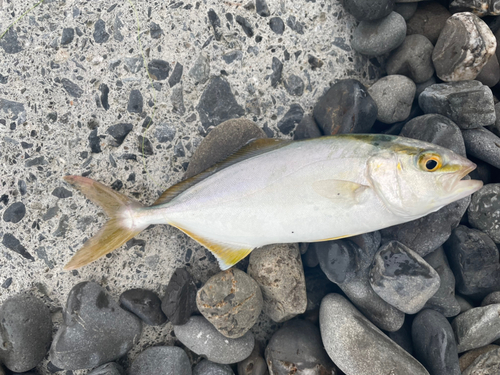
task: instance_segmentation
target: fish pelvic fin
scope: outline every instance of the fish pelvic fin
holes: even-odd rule
[[[110,219],[98,232],[95,236],[86,241],[82,248],[78,250],[68,263],[64,266],[64,270],[71,270],[79,268],[92,262],[121,246],[148,226],[138,226],[133,224],[133,216],[134,210],[143,206],[136,201],[98,182],[88,178],[77,176],[65,176],[64,180],[71,184],[78,189],[89,199],[96,204],[102,207]]]

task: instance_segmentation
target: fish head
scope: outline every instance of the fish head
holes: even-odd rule
[[[467,179],[463,179],[477,167],[474,163],[448,149],[426,142],[399,137],[396,138],[369,159],[367,166],[367,178],[370,184],[387,209],[398,215],[409,219],[421,217],[427,214],[438,210],[448,204],[468,196],[482,187],[482,181]]]

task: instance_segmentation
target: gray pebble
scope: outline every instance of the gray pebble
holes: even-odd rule
[[[4,211],[3,215],[3,219],[6,223],[7,222],[17,223],[23,219],[26,213],[26,208],[23,202],[16,202],[12,204]]]
[[[492,375],[500,373],[500,348],[496,348],[478,356],[470,366],[468,366],[466,370],[462,372],[462,375]]]
[[[485,22],[475,15],[468,12],[463,12],[455,14],[448,19],[436,43],[433,53],[432,58],[436,71],[437,76],[444,81],[458,81],[471,80],[475,79],[483,67],[495,52],[496,46],[496,40],[493,34]]]
[[[492,92],[490,88],[481,84],[479,81],[463,81],[447,83],[437,84],[427,87],[418,98],[419,104],[422,109],[425,113],[437,113],[445,116],[452,120],[462,129],[471,129],[494,124],[496,119]],[[476,104],[481,102],[481,107]]]
[[[211,323],[203,317],[199,316],[192,316],[185,325],[174,325],[174,332],[178,340],[182,342],[188,349],[199,355],[204,355],[209,360],[216,363],[225,364],[230,364],[240,362],[250,355],[254,346],[254,337],[252,333],[248,332],[242,337],[235,339],[228,338],[219,333]]]
[[[162,299],[162,303],[161,308],[173,325],[181,325],[186,323],[189,319],[192,313],[196,311],[196,293],[197,291],[195,283],[190,273],[184,268],[177,268],[174,272],[170,279],[166,289],[165,294]]]
[[[468,211],[468,219],[471,226],[480,230],[488,234],[495,243],[500,243],[500,202],[498,199],[500,192],[500,184],[488,184],[473,194],[471,202]]]
[[[244,360],[238,363],[237,370],[237,375],[269,375],[268,368],[267,364],[263,357],[260,353],[261,353],[260,345],[256,342],[253,350],[250,356]]]
[[[62,199],[65,199],[73,196],[72,192],[67,189],[63,187],[57,187],[52,191],[52,195]]]
[[[243,55],[241,51],[237,50],[236,51],[232,51],[222,55],[222,59],[228,64],[230,64],[236,60],[241,60]]]
[[[119,300],[121,306],[136,315],[148,325],[156,326],[164,324],[167,320],[161,309],[161,301],[157,294],[150,290],[139,288],[127,290],[120,295]]]
[[[173,346],[157,346],[148,348],[138,355],[131,365],[129,372],[134,375],[191,375],[192,373],[189,359],[186,353],[181,348]]]
[[[492,344],[468,351],[462,355],[459,359],[460,367],[463,372],[481,355],[493,350],[494,350],[500,347],[497,345]],[[478,375],[493,375],[488,373],[484,374],[480,373]],[[473,375],[472,373],[468,375]]]
[[[404,17],[405,21],[407,21],[414,15],[417,9],[418,3],[419,2],[413,2],[409,3],[397,3],[394,8],[394,11],[398,13]]]
[[[386,65],[387,75],[393,75],[398,74],[406,76],[413,80],[416,84],[428,81],[434,75],[434,68],[431,57],[434,47],[430,41],[423,35],[416,34],[414,35],[408,35],[403,43],[391,53],[391,55],[387,61]]]
[[[406,36],[406,23],[403,17],[399,14],[395,12],[391,12],[387,17],[372,21],[361,21],[354,31],[351,45],[354,50],[362,54],[376,56],[382,55],[393,50],[403,43]]]
[[[320,310],[320,327],[323,343],[327,352],[339,369],[348,374],[359,374],[386,375],[391,373],[398,374],[429,375],[425,368],[404,350],[390,339],[381,331],[361,314],[347,299],[338,294],[329,294],[323,299]]]
[[[125,375],[125,372],[121,366],[113,362],[102,365],[88,373],[88,375]]]
[[[500,15],[500,5],[498,0],[453,0],[450,4],[450,10],[464,10],[464,8],[478,15],[482,16],[489,15],[493,15],[497,16]]]
[[[463,297],[459,295],[456,295],[455,297],[460,306],[460,313],[466,312],[474,307],[470,302]]]
[[[491,57],[481,70],[479,74],[477,75],[476,80],[481,82],[488,87],[492,87],[496,85],[500,80],[500,67],[498,59],[495,53]]]
[[[342,4],[347,11],[351,14],[359,21],[372,20],[376,20],[385,17],[391,13],[394,7],[394,0],[374,0],[370,1],[356,0],[343,0]]]
[[[482,306],[486,306],[492,304],[499,304],[500,302],[500,291],[496,291],[489,294],[482,300],[481,305]]]
[[[284,31],[285,26],[283,20],[279,17],[272,17],[269,21],[269,25],[272,31],[279,35],[282,35]]]
[[[414,314],[421,310],[427,301],[438,291],[440,284],[440,279],[438,273],[421,257],[413,251],[400,243],[396,241],[391,241],[381,247],[375,256],[369,276],[370,284],[374,290],[380,297],[393,306],[406,313],[410,314]]]
[[[239,269],[232,268],[226,271],[223,271],[211,277],[198,292],[196,301],[199,310],[205,318],[211,322],[220,333],[229,338],[238,338],[244,335],[256,322],[262,310],[263,302],[262,294],[259,286],[255,280]]]
[[[463,137],[468,155],[475,157],[497,168],[500,168],[500,139],[497,135],[482,127],[481,128],[471,129],[463,131]]]
[[[24,372],[32,369],[42,361],[48,350],[52,337],[52,321],[49,310],[45,304],[37,298],[29,295],[15,295],[6,299],[0,307],[0,331],[2,332],[0,343],[0,361],[9,369],[15,372]]]
[[[434,1],[423,1],[418,4],[418,7],[414,14],[407,22],[407,35],[419,34],[424,36],[430,40],[433,45],[435,45],[442,30],[451,14],[447,8],[439,3]]]
[[[453,320],[452,325],[456,339],[458,352],[460,353],[487,345],[500,338],[500,304],[493,304],[483,307],[477,307],[460,314]]]
[[[380,79],[369,88],[368,92],[377,105],[378,111],[377,120],[389,124],[405,120],[409,116],[414,98],[416,87],[414,82],[406,76],[400,75],[390,75]]]
[[[270,11],[268,6],[266,0],[255,0],[256,12],[258,14],[263,17],[267,17],[270,15]]]
[[[205,359],[196,365],[193,369],[193,375],[235,375],[231,368],[227,365],[223,364],[218,364]]]
[[[423,91],[428,87],[433,85],[437,83],[436,78],[437,77],[433,76],[428,80],[426,81],[421,83],[417,83],[416,86],[415,99],[419,100],[418,99],[418,98]]]
[[[260,285],[264,300],[264,313],[276,322],[282,322],[290,319],[297,315],[305,312],[307,303],[304,272],[299,250],[297,244],[278,244],[265,246],[251,251],[249,264],[247,272]]]

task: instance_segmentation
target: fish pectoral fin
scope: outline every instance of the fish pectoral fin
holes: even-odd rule
[[[178,225],[172,223],[168,223],[183,232],[213,253],[219,264],[221,270],[227,270],[244,258],[254,249],[246,245],[231,244],[203,237],[195,234],[185,229]]]
[[[364,192],[371,188],[351,181],[330,179],[314,181],[312,185],[313,190],[318,194],[333,201],[338,202],[342,201],[352,205],[360,202]]]

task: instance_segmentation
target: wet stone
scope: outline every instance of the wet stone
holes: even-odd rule
[[[492,375],[500,373],[500,347],[489,351],[485,353],[478,356],[470,366],[468,366],[466,370],[462,372],[462,375]]]
[[[456,279],[456,288],[457,292],[465,296],[469,296],[482,298],[493,291],[500,290],[500,275],[499,252],[495,244],[488,235],[476,229],[472,229],[462,225],[455,229],[449,239],[444,245],[445,252]]]
[[[193,375],[235,375],[230,366],[222,364],[218,364],[205,359],[196,365],[193,369]]]
[[[118,304],[107,295],[104,289],[94,282],[83,282],[74,286],[70,292],[63,315],[63,321],[53,340],[49,357],[50,361],[56,366],[63,369],[72,370],[95,367],[112,361],[126,354],[137,342],[142,330],[141,322],[136,316],[120,308]],[[85,325],[78,324],[84,320]]]
[[[392,340],[402,348],[408,353],[413,356],[414,354],[413,344],[411,334],[411,322],[406,318],[404,323],[400,329],[396,331],[387,333],[388,337]]]
[[[300,96],[303,94],[304,90],[304,82],[299,76],[295,75],[291,75],[284,81],[284,85],[288,93],[293,96]]]
[[[439,3],[434,1],[424,1],[418,3],[418,7],[415,13],[407,22],[407,35],[419,34],[424,36],[430,40],[433,45],[435,45],[441,32],[445,25],[447,20],[451,15],[448,9]]]
[[[125,372],[121,366],[116,363],[112,362],[103,365],[95,369],[88,373],[88,375],[125,375]]]
[[[418,100],[420,106],[425,113],[435,113],[443,115],[453,121],[462,129],[470,129],[490,125],[495,123],[496,116],[494,107],[493,96],[490,88],[481,84],[479,81],[463,81],[447,83],[437,84],[427,87],[419,97]],[[476,105],[481,102],[481,106]]]
[[[471,129],[463,131],[463,137],[467,151],[467,154],[485,162],[497,168],[500,168],[500,138],[492,132],[482,127],[481,128]]]
[[[262,17],[266,17],[270,16],[270,11],[268,6],[266,0],[255,0],[256,12],[256,13]]]
[[[263,357],[260,353],[260,345],[256,342],[253,350],[249,357],[242,361],[238,363],[237,370],[237,375],[268,375],[268,367]]]
[[[412,334],[415,357],[424,365],[431,375],[461,375],[457,349],[453,330],[449,322],[443,315],[436,311],[432,310],[423,310],[414,319],[412,325]]]
[[[399,374],[428,375],[424,367],[411,356],[406,351],[396,344],[366,318],[344,297],[338,294],[329,294],[323,299],[320,310],[320,327],[322,339],[325,349],[333,361],[344,373],[355,374],[386,375],[390,373]]]
[[[332,374],[334,366],[323,346],[319,329],[309,321],[295,319],[288,322],[281,328],[273,334],[265,351],[266,361],[271,373],[277,375],[300,374]]]
[[[387,61],[386,69],[388,75],[395,75],[397,74],[407,76],[416,83],[421,83],[430,79],[434,73],[434,68],[431,57],[434,47],[428,39],[422,35],[408,35],[404,42],[396,49],[391,54],[391,55]]]
[[[211,78],[204,91],[196,108],[199,114],[201,123],[206,130],[211,126],[215,126],[223,122],[232,118],[236,118],[245,114],[245,109],[238,104],[232,91],[229,82],[219,76],[216,76]]]
[[[66,78],[62,78],[64,79],[61,79],[61,82],[65,91],[71,96],[75,98],[79,98],[83,95],[83,91],[78,85]]]
[[[467,311],[473,308],[474,306],[465,298],[457,294],[455,297],[460,306],[460,312],[462,313]]]
[[[282,35],[284,31],[285,26],[283,20],[279,17],[272,17],[269,21],[269,25],[272,31],[277,34],[280,35]]]
[[[290,319],[297,315],[305,312],[307,303],[304,272],[299,250],[296,244],[290,245],[286,244],[278,245],[265,246],[252,251],[247,272],[261,287],[264,300],[264,313],[276,322],[282,322]]]
[[[313,110],[313,114],[314,118],[324,134],[329,135],[348,133],[368,133],[373,125],[377,117],[377,106],[362,83],[353,79],[342,80],[333,85],[318,101]]]
[[[170,64],[166,61],[158,59],[152,59],[148,64],[148,72],[151,79],[161,81],[161,80],[165,80],[168,76],[170,71]]]
[[[174,346],[157,346],[148,348],[138,355],[132,364],[129,370],[130,373],[136,375],[190,375],[192,374],[190,361],[185,351],[178,347]]]
[[[416,253],[402,244],[396,241],[392,241],[387,244],[383,245],[375,256],[369,276],[370,284],[376,293],[387,302],[402,311],[409,314],[414,314],[421,310],[430,297],[434,295],[439,288],[440,282],[439,276],[435,270]]]
[[[471,226],[485,232],[496,244],[500,243],[500,202],[498,199],[500,192],[500,184],[489,184],[484,186],[480,190],[473,194],[471,202],[468,211],[468,219]]]
[[[16,295],[10,297],[4,301],[0,308],[0,327],[2,334],[0,356],[0,361],[10,370],[16,372],[24,372],[32,369],[42,361],[48,350],[52,337],[52,320],[48,307],[41,301],[37,298],[29,295]]]
[[[161,308],[170,322],[175,325],[181,325],[186,323],[189,319],[191,315],[196,309],[196,297],[197,289],[193,279],[189,272],[183,268],[177,268],[174,272],[168,284],[164,295],[161,302]]]
[[[377,119],[383,123],[390,124],[407,119],[410,114],[411,109],[414,98],[416,87],[414,82],[405,76],[401,75],[389,75],[380,79],[376,82],[368,89],[368,93],[375,102],[378,108]]]
[[[182,77],[183,71],[183,65],[178,62],[175,65],[171,75],[168,80],[168,83],[170,87],[173,87],[180,82]]]
[[[281,120],[277,124],[278,129],[284,134],[288,134],[293,131],[296,127],[301,121],[305,112],[299,104],[292,104]]]
[[[249,21],[245,18],[239,15],[237,16],[236,17],[236,21],[241,27],[246,35],[251,38],[252,36],[253,38],[254,34],[253,28]]]
[[[392,11],[389,15],[381,19],[370,21],[361,21],[354,31],[351,46],[355,51],[365,55],[376,56],[380,56],[393,50],[404,42],[406,34],[406,23],[403,17],[399,14]]]
[[[110,126],[106,131],[106,133],[112,136],[114,138],[109,142],[111,146],[118,147],[122,144],[126,137],[130,132],[133,128],[133,125],[130,123],[121,123]]]
[[[155,39],[159,39],[163,33],[163,31],[159,25],[153,22],[150,25],[150,32],[151,38]]]
[[[496,40],[493,34],[485,22],[475,15],[467,12],[455,14],[448,19],[437,41],[432,55],[432,59],[435,67],[437,76],[444,81],[458,81],[471,80],[475,79],[483,67],[495,52],[496,46]]]
[[[161,309],[161,301],[157,294],[152,291],[144,289],[131,289],[122,293],[119,298],[120,306],[136,315],[148,325],[157,326],[164,324],[167,320]]]
[[[452,325],[456,339],[458,352],[460,353],[487,345],[500,338],[500,304],[495,304],[482,307],[477,307],[469,310],[459,315],[453,320]]]
[[[440,286],[438,290],[427,302],[423,308],[432,309],[442,314],[446,317],[452,317],[458,315],[461,309],[459,304],[455,297],[455,278],[442,247],[440,247],[423,258],[432,267],[436,270],[440,278]]]
[[[249,276],[244,272],[237,269],[232,269],[218,273],[211,277],[197,293],[197,306],[202,315],[214,325],[217,330],[225,336],[231,338],[237,338],[243,336],[248,330],[254,326],[262,310],[263,302],[262,294],[259,285]]]
[[[222,364],[230,364],[239,362],[245,359],[251,354],[254,347],[254,337],[252,333],[248,332],[242,337],[235,339],[228,338],[219,333],[214,326],[203,317],[199,316],[192,316],[185,325],[174,325],[174,332],[177,339],[185,345],[190,350],[199,355],[204,355],[208,360]]]
[[[346,11],[353,15],[358,21],[372,20],[376,20],[385,17],[391,13],[394,7],[395,0],[376,0],[372,1],[352,0],[343,0],[342,3]]]
[[[307,114],[303,116],[301,122],[297,126],[294,133],[294,140],[303,139],[307,139],[319,137],[323,134],[322,133],[315,121],[313,115]]]
[[[61,41],[61,45],[66,45],[70,44],[73,40],[74,38],[75,30],[72,28],[64,28],[62,32]]]
[[[12,204],[4,211],[3,215],[3,219],[6,223],[7,222],[17,223],[23,219],[26,213],[26,208],[23,202],[16,202]]]
[[[93,32],[94,41],[99,44],[106,42],[109,38],[110,35],[106,32],[106,26],[105,22],[101,19],[100,19],[95,23],[94,28],[94,34]]]

